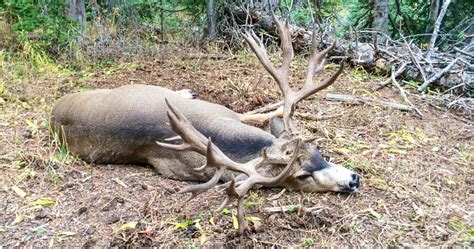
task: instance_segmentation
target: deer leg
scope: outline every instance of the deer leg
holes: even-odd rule
[[[283,106],[282,106],[278,108],[278,109],[271,112],[266,113],[252,114],[240,114],[239,117],[240,121],[244,123],[259,125],[263,125],[266,121],[274,117],[282,117],[283,113]]]

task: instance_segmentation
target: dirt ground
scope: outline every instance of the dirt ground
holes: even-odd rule
[[[372,90],[386,78],[371,76],[359,69],[346,69],[336,84],[301,104],[298,110],[300,126],[305,128],[304,135],[317,137],[315,143],[328,159],[360,172],[362,180],[360,192],[353,194],[286,192],[274,200],[267,199],[279,193],[279,189],[254,190],[247,198],[246,215],[261,221],[251,221],[253,230],[248,236],[238,237],[233,225],[234,207],[222,213],[215,212],[223,197],[220,193],[212,190],[185,204],[186,196],[175,193],[188,183],[163,178],[151,168],[132,165],[89,165],[67,154],[48,133],[48,114],[56,100],[64,94],[96,88],[112,88],[122,85],[139,83],[164,86],[174,89],[191,88],[200,93],[200,98],[224,105],[238,112],[244,112],[278,100],[279,96],[276,86],[253,55],[243,53],[221,56],[169,47],[162,49],[157,57],[97,64],[85,70],[68,73],[43,72],[31,77],[4,78],[5,90],[2,94],[0,129],[0,247],[25,246],[159,246],[200,247],[223,246],[300,247],[345,246],[448,246],[455,245],[474,246],[473,196],[473,122],[439,107],[430,95],[409,94],[409,97],[424,115],[422,119],[410,113],[374,105],[331,102],[324,100],[325,93],[334,92],[364,96],[380,100],[403,102],[394,88],[389,87],[376,92]],[[299,57],[293,65],[294,79],[303,79],[305,61]],[[278,211],[269,207],[287,207]],[[329,65],[328,70],[336,68]]]

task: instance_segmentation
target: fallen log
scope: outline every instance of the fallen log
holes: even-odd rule
[[[330,93],[326,94],[325,99],[329,101],[336,101],[353,103],[355,104],[364,103],[372,105],[377,105],[395,109],[403,111],[413,111],[413,109],[410,105],[401,104],[393,102],[377,100],[371,98],[359,96],[347,95],[341,94]]]

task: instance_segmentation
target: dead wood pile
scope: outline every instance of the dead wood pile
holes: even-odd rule
[[[422,91],[431,86],[439,87],[443,91],[461,96],[470,97],[474,91],[474,36],[466,34],[464,43],[450,51],[438,51],[436,47],[433,49],[421,48],[403,36],[398,40],[394,40],[384,34],[373,31],[348,32],[344,38],[339,40],[332,59],[347,59],[355,66],[362,66],[365,70],[385,73],[389,75],[393,71],[396,79],[413,80],[422,83],[417,86],[418,91]],[[271,21],[271,16],[263,11],[255,10],[249,10],[236,6],[226,6],[225,11],[232,19],[233,31],[231,36],[238,36],[239,34],[235,27],[242,29],[252,29],[263,39],[265,44],[270,44],[278,39]],[[291,26],[293,44],[296,52],[304,53],[308,51],[311,40],[312,30]],[[327,29],[320,28],[315,31],[320,33],[319,38],[320,46],[324,47],[330,44],[334,38]],[[393,82],[387,81],[383,86]]]

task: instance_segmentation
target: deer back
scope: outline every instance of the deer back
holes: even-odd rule
[[[241,123],[237,114],[224,106],[204,101],[185,99],[173,91],[161,87],[142,85],[130,85],[112,89],[105,89],[67,95],[59,100],[52,112],[51,118],[53,128],[60,133],[69,150],[86,161],[98,163],[148,163],[150,154],[156,154],[156,150],[161,149],[154,143],[176,135],[170,128],[165,101],[166,98],[179,108],[196,128],[207,137],[211,137],[215,143],[231,158],[239,161],[253,158],[259,154],[262,148],[271,145],[275,137],[260,129]]]

